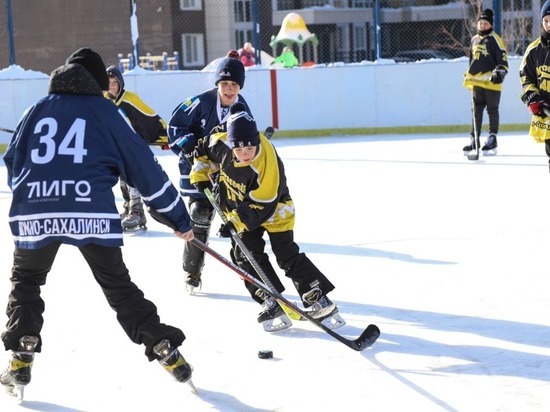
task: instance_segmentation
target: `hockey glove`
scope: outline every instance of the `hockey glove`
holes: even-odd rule
[[[550,106],[545,102],[541,100],[537,100],[529,104],[528,108],[533,115],[536,115],[542,118],[544,118],[548,116],[550,116]]]
[[[530,112],[534,115],[542,117],[546,117],[548,111],[550,115],[550,109],[549,105],[543,100],[539,94],[534,91],[530,90],[521,96],[521,100],[527,105]]]
[[[235,228],[232,222],[228,222],[221,225],[217,235],[222,238],[230,238],[231,236],[231,230],[235,230]]]
[[[205,189],[208,189],[212,191],[212,183],[208,181],[201,181],[194,184],[194,185],[196,188],[200,193],[204,193]]]
[[[502,84],[507,73],[506,70],[499,68],[495,68],[492,73],[491,76],[491,82],[495,84]]]
[[[184,151],[192,151],[194,148],[196,144],[196,139],[193,133],[189,133],[185,135],[180,137],[170,144],[170,148],[175,146],[179,147]]]

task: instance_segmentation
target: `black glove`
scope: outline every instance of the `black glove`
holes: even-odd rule
[[[225,223],[221,225],[217,235],[222,238],[227,238],[231,237],[231,230],[235,230],[233,223],[229,221],[230,222]]]
[[[542,100],[539,94],[533,90],[529,90],[524,93],[521,97],[522,102],[528,106],[533,102]]]
[[[194,185],[199,192],[204,193],[205,191],[205,189],[210,189],[208,190],[212,191],[212,186],[211,182],[207,181],[201,181],[194,184]]]
[[[543,118],[547,117],[550,112],[550,107],[539,94],[534,91],[530,90],[522,95],[521,98],[522,102],[526,104],[529,110],[532,114]]]
[[[183,151],[187,151],[192,150],[196,146],[197,140],[193,133],[188,133],[187,135],[181,136],[174,141],[171,145],[172,146],[176,146],[180,147]]]
[[[494,69],[491,75],[491,82],[495,84],[502,84],[507,73],[504,69],[499,68],[495,68],[497,69]]]

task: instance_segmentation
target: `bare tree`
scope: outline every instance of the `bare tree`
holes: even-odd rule
[[[434,43],[432,47],[440,49],[442,48],[462,51],[464,55],[468,55],[470,48],[470,39],[475,35],[477,28],[477,21],[483,10],[483,0],[465,0],[460,3],[462,11],[463,19],[462,23],[458,21],[450,25],[441,25],[439,28],[439,36],[436,36],[442,41]]]

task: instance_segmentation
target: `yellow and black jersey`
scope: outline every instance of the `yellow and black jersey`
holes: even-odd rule
[[[524,54],[520,67],[520,76],[522,88],[522,95],[529,91],[533,91],[539,94],[545,101],[550,103],[550,48],[544,45],[539,37],[529,45]]]
[[[226,216],[234,225],[238,233],[248,230],[252,230],[261,226],[272,232],[281,232],[293,229],[295,216],[293,203],[288,190],[283,164],[271,142],[260,132],[260,145],[255,157],[249,164],[238,163],[227,143],[227,132],[210,135],[199,141],[195,154],[195,161],[190,175],[191,183],[205,182],[209,181],[209,174],[218,172],[220,205]]]
[[[464,86],[471,90],[475,87],[479,87],[491,90],[502,91],[502,83],[491,83],[491,77],[492,71],[496,68],[502,69],[508,72],[507,52],[503,41],[500,36],[493,31],[491,33],[484,35],[477,34],[472,38],[470,50],[469,67],[464,79]]]
[[[166,122],[149,106],[135,93],[123,89],[122,92],[116,99],[111,99],[119,108],[127,118],[134,129],[147,143],[168,143],[166,128]],[[107,97],[109,97],[107,92]]]

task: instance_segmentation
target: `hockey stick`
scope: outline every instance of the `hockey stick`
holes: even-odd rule
[[[191,243],[205,252],[235,272],[241,279],[254,285],[279,302],[287,306],[324,331],[335,339],[344,344],[353,350],[360,351],[371,346],[377,340],[380,335],[380,331],[378,327],[370,323],[357,339],[348,339],[329,328],[306,312],[296,306],[275,290],[271,290],[264,284],[232,262],[221,255],[199,240],[194,238]],[[165,218],[165,216],[153,209],[149,208],[148,212],[157,221],[177,231],[178,229],[172,222]]]
[[[15,133],[15,131],[10,129],[0,127],[0,131],[2,131],[8,133]]]
[[[337,340],[354,350],[359,351],[371,346],[377,339],[380,335],[380,330],[376,325],[372,324],[368,325],[358,338],[352,340],[348,339],[329,328],[306,312],[302,310],[289,301],[276,290],[272,291],[263,283],[259,281],[254,277],[209,247],[199,240],[194,238],[191,243],[234,271],[244,280],[252,284],[263,291],[267,294],[275,299],[281,304],[286,306],[323,330]]]
[[[264,284],[273,291],[277,290],[267,275],[246,246],[234,228],[230,228],[231,237],[241,250],[256,272]],[[221,209],[214,196],[214,195],[210,189],[206,188],[204,192],[216,212],[225,224],[229,221]],[[302,318],[300,315],[284,305],[280,306],[290,318],[294,320],[301,320]]]
[[[168,145],[168,143],[164,142],[152,142],[146,144],[150,146],[155,146],[162,147]],[[10,129],[0,127],[0,131],[2,131],[8,133],[15,133],[15,131]]]
[[[474,141],[473,150],[469,151],[467,155],[468,160],[472,161],[476,161],[479,160],[479,150],[480,152],[479,143],[478,141],[479,137],[477,131],[477,127],[475,117],[475,104],[473,100],[473,93],[472,95],[472,117],[473,125]]]

